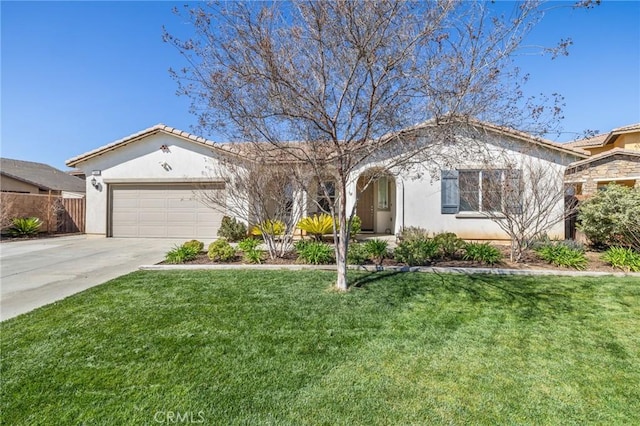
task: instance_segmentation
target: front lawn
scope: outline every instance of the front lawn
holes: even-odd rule
[[[333,272],[239,271],[176,271],[168,272],[137,272],[1,324],[1,423],[30,425],[71,424],[327,424],[640,424],[640,279],[601,277],[595,278],[472,276],[405,273],[351,274],[357,285],[344,295],[332,291]]]

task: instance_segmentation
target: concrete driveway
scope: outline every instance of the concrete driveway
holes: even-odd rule
[[[4,320],[32,310],[135,270],[142,264],[153,264],[163,260],[165,253],[182,240],[152,239],[117,239],[82,235],[13,242],[0,243],[0,320]]]

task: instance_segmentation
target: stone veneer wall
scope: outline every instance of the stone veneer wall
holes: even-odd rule
[[[565,179],[567,183],[576,182],[582,182],[582,195],[593,195],[597,190],[598,181],[609,180],[625,180],[626,177],[630,180],[635,180],[635,187],[640,188],[640,157],[625,155],[615,155],[576,167],[569,167],[565,174]]]

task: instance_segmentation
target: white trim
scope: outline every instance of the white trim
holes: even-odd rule
[[[198,183],[199,184],[224,184],[225,182],[221,180],[217,180],[198,178],[184,178],[177,180],[174,178],[117,178],[113,179],[103,179],[104,184],[142,184],[140,185],[148,184],[176,184],[174,185]]]
[[[608,178],[594,178],[595,183],[596,182],[600,182],[619,181],[636,180],[640,180],[640,176],[630,176],[628,177]]]

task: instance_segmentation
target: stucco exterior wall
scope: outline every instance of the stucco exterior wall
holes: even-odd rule
[[[213,149],[164,133],[159,133],[82,162],[77,166],[87,175],[86,184],[87,210],[86,225],[86,234],[106,235],[108,230],[108,201],[109,185],[121,183],[171,183],[205,181],[214,179],[210,169],[218,167]],[[91,179],[96,178],[97,188],[92,187]],[[160,148],[166,144],[166,151]]]
[[[459,237],[470,240],[507,240],[508,236],[495,221],[476,213],[442,214],[442,209],[440,172],[439,168],[414,166],[405,170],[390,170],[395,177],[395,209],[391,210],[396,218],[393,224],[393,232],[398,234],[404,226],[418,226],[433,232],[455,232]],[[464,143],[478,145],[478,141],[463,140],[455,147],[450,148],[444,157],[448,157],[453,162],[442,168],[451,169],[498,169],[507,164],[521,167],[526,163],[529,168],[537,168],[548,171],[548,175],[557,176],[560,186],[566,166],[579,158],[543,148],[535,148],[524,142],[510,139],[503,136],[495,136],[487,135],[483,158],[470,156]],[[355,172],[349,189],[348,206],[352,206],[355,201],[355,184],[357,177],[368,169],[384,167],[384,161],[368,165]],[[564,222],[559,222],[546,232],[552,237],[564,238]],[[553,211],[560,217],[564,210],[564,200],[559,200]],[[527,176],[522,177],[526,185]]]

